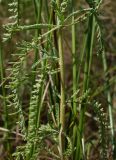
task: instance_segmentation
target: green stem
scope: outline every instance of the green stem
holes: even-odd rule
[[[75,94],[75,96],[73,96],[73,108],[74,116],[76,116],[77,110],[77,106],[75,102],[76,102],[77,97],[75,93],[77,89],[77,71],[76,56],[76,31],[74,22],[74,18],[76,17],[72,16],[72,25],[73,23],[72,28],[72,50],[73,64],[73,94]],[[74,12],[74,0],[72,2],[72,12]]]
[[[59,57],[60,73],[60,87],[61,91],[59,92],[61,92],[60,103],[60,120],[61,128],[60,133],[61,132],[64,131],[65,127],[65,76],[64,72],[65,74],[64,69],[64,60],[63,45],[62,30],[60,27],[58,30],[58,35],[57,33],[58,39],[58,47]],[[64,138],[61,133],[59,135],[59,143],[61,155],[61,159],[63,160],[65,158],[63,158],[64,142]],[[57,17],[57,25],[59,26],[61,23],[61,19],[60,21],[59,17]],[[61,4],[60,0],[57,0],[57,5],[59,9],[60,7],[60,2]]]
[[[53,37],[54,39],[53,40],[56,51],[56,55],[58,58],[58,45],[57,32],[55,29],[53,33]],[[59,72],[54,76],[54,80],[56,83],[56,87],[59,93],[60,93],[60,73]],[[56,19],[55,12],[54,9],[52,13],[53,25],[56,25],[57,24]],[[59,99],[57,96],[56,100],[58,100],[55,102],[59,104]],[[57,67],[58,68],[59,66],[58,62],[56,65],[55,63],[55,67]],[[59,122],[58,121],[58,123],[59,123]]]
[[[77,80],[77,85],[79,82],[80,75],[82,63],[84,58],[85,51],[87,42],[87,32],[83,33],[85,34],[84,37],[82,45],[82,48],[80,56],[80,61],[78,67]]]
[[[60,78],[61,84],[60,85],[61,89],[61,93],[60,106],[60,122],[62,130],[64,131],[65,127],[65,86],[64,71],[64,60],[63,49],[62,42],[63,44],[62,39],[62,33],[61,28],[58,32],[58,43],[59,53],[59,57],[60,61],[59,59],[60,71]]]
[[[39,24],[41,21],[41,16],[42,4],[42,0],[34,0],[35,13],[36,19],[36,24]],[[37,47],[35,50],[34,64],[35,63],[37,62],[39,53],[38,54],[39,51]],[[36,40],[39,36],[41,32],[41,28],[40,28],[36,30],[35,33],[35,38]],[[36,74],[34,74],[33,78],[33,82],[34,82]],[[36,69],[35,67],[34,72]]]
[[[33,135],[36,136],[36,130],[34,129],[38,128],[40,121],[40,116],[41,106],[41,102],[43,90],[43,84],[42,86],[39,93],[37,93],[41,96],[38,97],[38,102],[40,103],[35,104],[38,106],[35,106],[35,110],[33,111],[33,107],[32,109],[33,104],[32,107],[30,102],[30,104],[29,113],[30,111],[29,116],[30,114],[29,119],[28,133],[28,137],[32,136],[31,135],[30,131],[31,131],[35,134]],[[42,2],[42,1],[43,0],[34,0],[35,14],[36,18],[36,22],[37,24],[40,23],[41,19]],[[35,149],[35,145],[33,142],[30,147],[29,153],[26,156],[26,160],[29,160],[33,155]],[[38,58],[39,52],[38,54],[39,50],[40,49],[36,48],[35,51],[34,63],[36,63],[39,57]],[[36,30],[35,31],[35,39],[37,39],[41,32],[41,28],[40,28]],[[34,73],[32,77],[32,81],[34,85],[35,83],[36,73],[34,72]],[[31,118],[32,116],[31,115],[32,113],[30,112],[35,112],[34,113],[35,115],[34,119],[32,121]],[[35,67],[33,71],[35,71],[36,71],[36,67]],[[30,125],[33,125],[33,132],[32,130],[32,126]],[[41,65],[43,66],[43,62]]]
[[[72,28],[72,53],[73,67],[73,96],[74,94],[73,99],[73,113],[74,119],[76,119],[77,113],[77,105],[76,103],[77,95],[75,94],[77,90],[77,70],[76,55],[76,27],[74,23],[75,17],[73,14],[72,19],[72,25],[73,23]],[[75,146],[75,144],[77,136],[77,124],[74,124],[73,131],[73,149]],[[75,9],[74,5],[74,1],[76,0],[72,0],[72,13],[73,13]],[[74,151],[73,157],[75,157],[75,153]]]
[[[65,76],[64,72],[65,74],[64,69],[64,58],[63,47],[63,43],[62,32],[61,28],[59,29],[58,30],[58,44],[59,58],[60,72],[61,84],[60,88],[61,86],[61,94],[60,109],[60,122],[62,126],[63,131],[65,127]],[[60,2],[61,1],[57,0],[58,6],[60,6]],[[60,20],[58,18],[58,25],[60,24]]]
[[[2,47],[0,44],[0,71],[1,75],[0,73],[1,78],[0,78],[2,86],[1,85],[2,89],[3,103],[3,108],[4,106],[3,110],[4,108],[4,118],[3,116],[4,120],[4,128],[8,129],[8,110],[6,100],[6,93],[4,83],[3,84],[4,78],[4,73],[3,58],[2,51]],[[9,144],[7,140],[6,146],[7,152],[9,149]],[[5,133],[4,137],[5,137],[6,140],[8,136],[8,133]]]
[[[4,126],[7,130],[8,128],[8,111],[6,103],[6,92],[3,84],[2,86],[2,92],[3,96],[4,110]],[[1,79],[1,84],[4,80],[4,72],[3,61],[2,48],[0,45],[0,65]]]
[[[90,29],[88,30],[87,45],[87,58],[86,56],[87,59],[85,65],[85,69],[84,73],[85,71],[84,75],[85,73],[84,80],[84,85],[83,92],[87,92],[86,91],[88,88],[90,77],[90,73],[92,58],[92,52],[94,39],[95,29],[95,18],[93,14],[89,19],[89,23]]]
[[[50,21],[50,17],[48,4],[47,0],[45,0],[45,6],[46,14],[48,22]]]
[[[91,17],[89,17],[88,31],[86,51],[87,51],[86,58],[86,60],[84,72],[84,78],[83,93],[85,93],[88,89],[89,82],[90,78],[90,71],[92,59],[92,55],[93,43],[94,39],[95,27],[95,18],[93,14]],[[82,151],[81,148],[81,143],[83,135],[84,129],[84,121],[85,117],[86,105],[83,105],[82,103],[81,107],[80,119],[79,124],[78,138],[77,141],[77,148],[75,158],[75,160],[78,160],[76,159],[80,160]],[[81,103],[85,102],[87,100],[85,100]]]
[[[19,26],[19,18],[20,20],[19,16],[19,12],[20,8],[19,9],[20,5],[20,1],[18,0],[18,8],[17,6],[18,10],[18,14],[17,23]]]
[[[41,18],[42,4],[42,0],[34,0],[35,11],[36,19],[36,24],[40,23],[41,22]],[[42,85],[41,89],[40,93],[41,91],[40,96],[38,101],[40,101],[40,103],[38,103],[37,111],[36,118],[36,127],[38,128],[40,124],[39,125],[40,119],[40,115],[41,105],[41,101],[43,90],[43,85]],[[36,63],[39,57],[38,56],[39,52],[38,54],[39,50],[37,47],[35,50],[35,58],[34,63]],[[37,37],[39,36],[41,32],[41,28],[35,31],[35,38],[39,38]],[[36,75],[35,73],[33,81],[34,80],[35,82],[35,77]],[[43,66],[43,62],[41,65]],[[36,71],[36,68],[35,69]]]
[[[49,90],[51,105],[53,107],[52,110],[52,114],[59,125],[59,120],[57,119],[57,115],[56,117],[58,111],[56,110],[58,109],[55,104],[59,104],[59,97],[55,96],[57,95],[55,94],[60,92],[60,84],[59,86],[60,79],[59,72],[56,74],[51,76],[50,74],[48,78],[47,76],[47,79],[51,79],[50,81]],[[56,30],[54,31],[49,34],[48,33],[47,40],[48,40],[47,43],[46,49],[48,50],[49,48],[49,51],[47,52],[51,53],[51,56],[54,56],[55,53],[58,58],[58,45],[57,32]],[[54,10],[52,6],[51,8],[49,17],[49,21],[48,21],[50,25],[57,26],[55,11]],[[58,61],[57,63],[51,65],[54,65],[52,66],[54,69],[59,67]],[[50,26],[49,31],[51,28]],[[52,82],[53,79],[53,84]],[[53,41],[53,45],[52,43]],[[55,50],[53,49],[55,48]],[[54,48],[53,47],[54,45]]]
[[[79,84],[80,73],[82,64],[84,57],[86,47],[87,41],[87,31],[84,36],[83,42],[82,45],[83,43],[82,47],[83,47],[81,52],[80,55],[80,61],[78,66],[77,77],[77,81],[76,84],[77,82],[76,91],[79,87],[78,83]],[[74,125],[73,134],[73,148],[75,148],[77,144],[77,140],[78,132],[77,124]],[[73,154],[73,160],[75,157],[75,151]],[[78,116],[76,115],[75,114],[76,117],[75,118]]]
[[[114,129],[113,114],[113,107],[111,95],[109,87],[107,87],[106,93],[107,97],[108,105],[109,118],[110,126],[111,133],[112,137],[111,135],[112,146],[113,152],[114,152],[115,152],[116,148],[115,139],[114,133]],[[105,75],[105,80],[106,86],[109,86],[109,81],[107,73],[108,69],[107,61],[106,58],[105,49],[103,49],[102,55],[103,67]],[[114,153],[113,154],[114,158],[116,158],[115,153]]]

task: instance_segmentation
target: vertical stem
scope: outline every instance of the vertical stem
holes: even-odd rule
[[[64,144],[64,138],[61,133],[62,133],[63,130],[64,132],[65,126],[65,78],[64,74],[65,76],[64,65],[64,60],[63,45],[62,32],[61,28],[59,29],[58,30],[58,35],[57,33],[58,39],[58,45],[59,57],[60,73],[60,85],[61,91],[59,92],[61,92],[60,107],[60,120],[61,128],[60,132],[61,132],[59,135],[60,139],[59,137],[59,144],[61,152],[61,159],[63,160],[63,156]],[[59,17],[57,17],[57,25],[60,25],[61,23],[61,19],[60,21]],[[60,0],[57,0],[57,5],[59,9],[60,7]]]
[[[53,32],[54,44],[56,51],[56,55],[58,58],[58,42],[57,35],[57,31],[56,30]],[[56,86],[59,93],[60,91],[60,73],[59,72],[55,75],[54,80],[55,78]],[[52,15],[53,20],[53,24],[56,25],[57,22],[56,21],[55,11],[53,9],[53,17]],[[58,97],[57,97],[56,101],[57,99],[57,103],[59,103],[59,101],[60,101]],[[55,67],[57,67],[58,69],[59,66],[58,62]]]
[[[36,19],[36,23],[40,23],[41,18],[41,14],[42,4],[42,0],[34,0],[35,13]]]
[[[73,23],[72,28],[72,53],[73,67],[73,96],[74,94],[73,99],[73,115],[75,119],[77,115],[76,116],[77,112],[77,106],[76,101],[77,97],[75,93],[77,89],[77,70],[76,55],[76,27],[74,23],[75,16],[73,14],[72,19],[72,25]],[[77,134],[77,124],[74,124],[73,131],[73,148],[74,148],[76,143],[74,142],[76,142]],[[72,0],[72,13],[73,13],[75,9],[74,5],[75,6],[74,4],[75,0]],[[73,154],[73,159],[75,156],[75,151]]]
[[[35,13],[36,17],[36,22],[37,24],[40,23],[41,19],[42,3],[42,0],[34,0]],[[42,85],[40,96],[39,98],[40,102],[37,108],[36,123],[36,127],[38,128],[40,120],[40,114],[41,104],[41,100],[43,91],[43,87]],[[37,47],[35,50],[35,58],[34,62],[35,64],[38,59],[38,54],[39,50]],[[39,29],[35,31],[35,38],[38,38],[39,34],[40,36],[41,30],[42,29]],[[35,80],[35,76],[37,75],[34,75],[33,80],[34,82]],[[36,68],[35,69],[36,71]]]
[[[84,75],[85,73],[84,80],[84,84],[83,93],[84,91],[85,93],[88,88],[90,77],[90,73],[92,58],[92,52],[94,39],[95,29],[95,18],[93,14],[89,19],[88,31],[87,44],[87,58],[86,56],[87,59],[85,65],[85,69],[84,73],[85,71]]]
[[[4,106],[3,104],[4,108],[4,125],[7,130],[8,128],[8,112],[6,102],[5,98],[6,100],[6,95],[5,91],[4,84],[2,84],[4,79],[4,72],[3,61],[2,48],[0,45],[0,66],[1,78],[2,90],[3,100]]]
[[[72,16],[72,25],[73,23],[72,28],[72,50],[73,64],[73,94],[76,92],[77,88],[77,71],[76,56],[76,32],[75,28],[74,19],[76,17]],[[76,97],[77,99],[76,94],[73,98],[73,106],[74,116],[76,116],[77,107],[75,101],[76,103]],[[72,14],[74,11],[74,0],[72,0]]]
[[[35,13],[36,21],[37,24],[40,23],[41,19],[41,15],[42,5],[42,0],[34,0]],[[37,52],[39,52],[37,47],[35,50],[35,53],[34,57],[35,55],[34,60],[34,62],[35,64],[38,59],[38,57],[39,53]],[[41,30],[42,29],[37,29],[35,32],[35,38],[38,38],[39,34],[40,36]],[[33,83],[34,82],[36,74],[34,72],[34,75],[32,79]],[[36,70],[36,69],[37,68],[33,69]]]
[[[82,45],[83,43],[82,47],[83,47],[80,54],[80,63],[79,61],[78,69],[76,75],[77,73],[77,78],[76,85],[77,83],[76,90],[77,90],[79,86],[78,87],[80,74],[81,68],[81,67],[84,57],[86,47],[87,41],[87,33],[85,33],[83,41]],[[79,139],[78,129],[77,124],[75,124],[73,130],[73,148],[76,147],[77,147],[77,137]],[[75,151],[73,154],[73,160],[75,157]],[[76,114],[74,115],[77,116],[76,113],[76,108],[75,111],[72,111]]]
[[[64,60],[63,45],[62,32],[61,28],[59,29],[58,30],[58,44],[59,58],[60,72],[61,85],[60,83],[61,90],[61,94],[60,109],[60,122],[62,126],[63,131],[65,127],[65,77],[64,64]],[[60,0],[57,0],[57,4],[59,8],[60,6]],[[56,24],[60,25],[60,22],[61,24],[59,17],[58,19],[58,23]]]
[[[60,62],[59,61],[60,65],[60,72],[61,76],[60,74],[61,78],[61,95],[60,110],[60,122],[62,126],[63,130],[65,127],[65,87],[64,72],[64,60],[63,49],[62,42],[63,44],[62,39],[62,34],[61,29],[59,29],[58,36],[58,43],[59,47],[58,45],[59,50],[59,54]]]
[[[8,128],[8,110],[6,102],[6,93],[4,84],[2,84],[4,80],[4,74],[3,59],[2,51],[2,47],[0,44],[0,72],[1,80],[0,78],[2,86],[0,87],[2,88],[3,102],[4,115],[3,119],[4,117],[4,126],[7,130]],[[7,141],[6,146],[7,152],[9,149],[9,144]],[[8,133],[5,133],[4,137],[5,137],[6,140],[8,136]]]
[[[81,68],[84,57],[86,47],[87,41],[87,33],[87,32],[83,34],[85,34],[83,39],[82,48],[80,56],[80,61],[78,67],[77,80],[77,85],[79,82],[79,80]],[[77,87],[78,89],[78,86]]]
[[[18,12],[17,23],[19,26],[19,18],[20,20],[19,15],[20,5],[19,1],[20,3],[20,0],[17,0],[18,5],[17,8]]]
[[[60,84],[61,90],[61,94],[60,109],[60,122],[62,126],[63,131],[64,130],[65,124],[65,83],[64,68],[64,60],[63,45],[62,32],[61,28],[59,29],[58,30],[58,44],[59,58],[60,71],[61,85]],[[61,1],[57,0],[57,4],[59,8],[60,6],[60,2]],[[60,20],[58,17],[58,23],[56,24],[60,25]]]
[[[84,78],[83,93],[85,93],[87,91],[89,83],[90,75],[90,71],[92,59],[92,55],[93,43],[94,39],[95,27],[95,18],[93,14],[89,19],[88,28],[87,44],[86,48],[87,52],[86,56],[86,60],[84,72]],[[77,143],[77,148],[75,158],[75,160],[78,160],[76,159],[80,160],[81,156],[81,143],[83,135],[84,127],[84,121],[85,117],[86,105],[83,105],[82,103],[81,107],[80,119],[79,124],[79,129]],[[85,100],[81,103],[85,102],[87,100]]]
[[[34,114],[35,114],[34,124],[33,125],[35,126],[34,130],[36,127],[37,129],[40,123],[40,116],[41,106],[41,102],[43,90],[43,86],[42,84],[40,91],[40,95],[38,99],[39,102],[37,106],[35,106]],[[33,3],[34,1],[35,12],[36,22],[37,24],[40,23],[41,19],[42,3],[42,0],[34,0]],[[32,158],[35,148],[35,145],[33,144],[31,144],[29,152],[26,156],[26,160],[28,160]],[[39,52],[38,54],[39,50],[40,49],[36,48],[35,51],[34,63],[36,63],[39,57],[38,58]],[[35,38],[39,38],[38,37],[41,32],[41,29],[37,29],[35,32]],[[32,77],[32,79],[33,85],[35,83],[36,73],[34,73]],[[30,131],[31,125],[29,124],[28,128],[28,132],[31,132]],[[36,130],[37,131],[36,129],[34,134],[36,135],[37,134]],[[29,117],[29,121],[31,121],[31,117]],[[34,68],[34,71],[36,71],[36,68]],[[41,65],[43,66],[43,62]],[[31,108],[30,110],[31,113]],[[31,105],[29,106],[31,107]],[[31,133],[27,133],[29,134]]]
[[[114,128],[113,115],[113,107],[111,95],[109,87],[108,87],[106,91],[107,98],[108,104],[109,119],[111,132],[111,137],[112,145],[113,153],[114,151],[115,153],[116,148],[115,143]],[[109,82],[107,73],[108,67],[106,58],[105,49],[103,49],[102,55],[103,67],[105,75],[105,82],[107,86],[109,86]],[[114,158],[116,158],[115,154],[114,152],[113,154]]]
[[[82,47],[83,46],[80,56],[80,62],[78,66],[77,79],[77,90],[79,86],[78,87],[80,74],[82,62],[84,57],[86,47],[87,41],[87,33],[85,33],[83,43]],[[73,130],[73,148],[77,147],[77,138],[80,139],[79,136],[80,132],[78,135],[78,128],[77,124],[75,124]],[[74,151],[73,155],[73,159],[75,159],[75,155],[76,151]],[[75,116],[77,116],[76,114]]]
[[[49,11],[48,4],[47,0],[45,0],[45,9],[47,14],[46,15],[49,23],[50,19],[50,16]]]

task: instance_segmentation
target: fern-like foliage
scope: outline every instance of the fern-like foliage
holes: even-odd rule
[[[108,138],[107,134],[108,130],[108,123],[106,117],[106,116],[102,107],[100,106],[102,105],[97,102],[95,102],[94,106],[94,110],[97,116],[98,120],[99,125],[98,123],[99,129],[100,140],[101,148],[101,154],[100,152],[102,160],[108,160],[108,153],[107,155],[108,151]]]
[[[30,103],[29,112],[29,116],[28,131],[28,139],[27,137],[28,142],[26,147],[28,148],[27,150],[28,152],[26,153],[30,152],[30,149],[29,148],[31,147],[32,139],[35,137],[37,128],[37,121],[39,120],[38,117],[40,113],[40,111],[41,109],[37,107],[41,107],[40,106],[39,104],[42,102],[39,102],[41,95],[41,88],[44,82],[44,75],[42,74],[40,75],[38,75],[35,81],[31,95]],[[33,144],[32,145],[33,147]]]
[[[35,147],[36,145],[32,158],[31,156],[31,160],[33,160],[37,159],[37,156],[41,156],[41,151],[45,151],[46,157],[48,157],[48,160],[50,156],[51,157],[56,160],[59,160],[60,159],[60,155],[59,155],[55,153],[56,151],[54,150],[58,150],[59,145],[58,140],[59,131],[58,130],[53,128],[48,124],[45,125],[41,125],[38,131],[37,138],[34,139],[34,143],[36,144]],[[67,147],[64,153],[63,152],[64,156],[64,159],[67,159],[70,155],[71,157],[72,149],[72,144],[71,140],[68,136],[63,133],[67,140]],[[46,141],[48,140],[51,144],[52,142],[52,146],[47,145]]]
[[[47,139],[51,141],[53,144],[58,145],[58,134],[57,130],[53,129],[49,124],[45,125],[41,125],[38,131],[38,137],[37,135],[38,139],[37,137],[38,140],[37,141],[38,145],[36,145],[36,148],[34,153],[33,156],[32,160],[34,160],[35,156],[36,156],[41,153],[39,152],[45,149],[46,152],[50,154],[47,155],[51,155],[52,153],[52,149],[51,149],[48,147],[47,146],[45,142]]]
[[[21,159],[25,160],[25,157],[24,152],[25,146],[18,146],[16,151],[17,152],[13,153],[13,157],[15,157],[15,160],[23,160]]]
[[[12,2],[8,4],[9,6],[9,12],[11,15],[9,18],[10,22],[8,24],[4,25],[5,30],[6,28],[6,33],[4,34],[3,41],[4,42],[10,39],[12,36],[14,29],[18,27],[19,21],[19,0],[12,0]]]
[[[18,114],[19,118],[18,122],[22,133],[26,138],[26,133],[25,122],[23,114],[22,105],[21,101],[20,94],[19,95],[21,86],[24,76],[23,78],[22,72],[23,64],[25,60],[25,51],[19,51],[19,55],[18,53],[17,55],[14,54],[13,53],[13,58],[14,56],[17,57],[17,56],[18,54],[18,59],[19,60],[13,61],[15,62],[11,62],[9,63],[13,65],[12,66],[9,70],[10,72],[9,83],[6,87],[9,91],[10,92],[11,92],[9,97],[8,95],[8,108],[11,109],[12,107],[15,108],[16,113]]]
[[[69,3],[69,0],[63,0],[61,4],[60,3],[60,7],[58,6],[57,1],[53,0],[51,2],[51,6],[52,6],[55,12],[58,17],[60,22],[63,22],[64,18],[64,17],[63,13],[66,12],[67,7]]]

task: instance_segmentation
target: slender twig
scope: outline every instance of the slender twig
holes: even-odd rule
[[[16,131],[11,131],[8,129],[0,127],[0,131],[2,132],[11,133],[21,137],[23,137],[25,136],[20,133],[14,132]]]

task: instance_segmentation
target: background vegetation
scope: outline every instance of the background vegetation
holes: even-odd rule
[[[1,0],[0,3],[0,160],[34,160],[38,159],[43,160],[66,160],[70,159],[75,160],[97,160],[101,159],[112,160],[116,160],[116,141],[115,137],[116,131],[115,117],[116,111],[116,68],[115,64],[116,60],[116,34],[115,21],[116,23],[115,12],[116,2],[112,1],[92,0],[85,0],[81,1],[71,0],[21,0]]]

